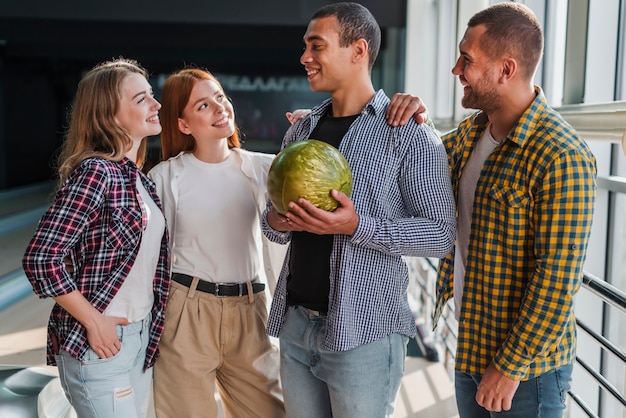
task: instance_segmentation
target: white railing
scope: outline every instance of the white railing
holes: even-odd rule
[[[585,140],[590,141],[607,141],[621,144],[623,152],[626,156],[626,101],[615,102],[589,105],[568,105],[557,109],[568,123],[570,123]]]

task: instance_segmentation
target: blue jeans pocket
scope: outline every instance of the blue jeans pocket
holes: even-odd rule
[[[107,358],[102,358],[90,347],[85,354],[82,361],[82,365],[86,365],[111,362],[122,354],[122,350],[124,350],[123,335],[122,330],[122,326],[116,325],[116,330],[118,338],[121,344],[120,350],[114,356]]]
[[[565,406],[567,401],[568,391],[570,390],[572,377],[573,365],[567,365],[556,369],[555,374],[556,381],[560,391],[561,403]]]
[[[59,373],[59,378],[61,386],[68,401],[72,405],[72,394],[69,389],[67,379],[65,373],[66,368],[65,361],[64,357],[60,354],[56,354],[55,359]]]
[[[567,393],[570,387],[571,377],[573,365],[565,365],[537,377],[538,392],[538,407],[542,417],[552,418],[553,417],[562,417],[562,412],[566,407],[567,397]]]

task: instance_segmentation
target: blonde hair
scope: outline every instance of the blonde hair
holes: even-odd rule
[[[188,102],[193,88],[198,81],[205,80],[214,81],[223,92],[223,89],[216,77],[207,70],[198,68],[186,68],[170,75],[166,80],[163,87],[162,94],[161,122],[162,126],[161,139],[162,155],[162,159],[165,160],[180,153],[182,151],[193,151],[195,147],[195,141],[192,135],[187,135],[181,132],[178,127],[178,118],[182,117],[182,113]],[[239,131],[235,123],[235,131],[228,139],[228,148],[240,148],[240,144]]]
[[[119,109],[122,82],[130,73],[138,73],[148,79],[148,73],[139,63],[130,59],[120,58],[115,60],[103,62],[94,67],[83,77],[79,83],[70,114],[70,123],[58,161],[59,187],[65,182],[72,171],[85,159],[96,157],[114,161],[121,161],[125,154],[132,146],[132,140],[126,130],[120,126],[115,117]],[[144,138],[138,151],[137,158],[137,165],[141,168],[146,156],[146,139]]]

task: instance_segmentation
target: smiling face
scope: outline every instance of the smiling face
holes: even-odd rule
[[[501,103],[501,97],[498,91],[498,67],[497,62],[490,58],[480,48],[480,38],[484,33],[486,29],[484,25],[478,25],[467,29],[464,36],[459,45],[460,56],[452,70],[453,74],[458,76],[461,83],[464,87],[462,102],[463,107],[468,108],[485,110],[488,113],[499,108]]]
[[[129,73],[123,80],[120,87],[120,97],[119,108],[116,115],[116,119],[120,126],[125,129],[133,141],[138,141],[148,136],[158,135],[161,131],[161,127],[158,112],[161,106],[159,102],[153,97],[153,92],[151,86],[143,75],[138,73]]]
[[[231,103],[217,83],[211,80],[199,80],[195,84],[192,90],[187,104],[182,113],[182,117],[178,118],[179,125],[179,129],[182,133],[193,136],[196,140],[211,139],[225,139],[233,135],[235,131],[234,116],[234,110]]]
[[[318,92],[332,92],[336,90],[343,84],[353,78],[351,60],[353,49],[353,44],[346,47],[340,47],[339,24],[335,15],[312,20],[309,24],[304,37],[305,49],[299,61],[304,65],[311,90]]]

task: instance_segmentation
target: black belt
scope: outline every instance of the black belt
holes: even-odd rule
[[[199,280],[196,289],[199,291],[215,295],[219,297],[230,296],[242,296],[248,294],[248,288],[246,283],[215,283]],[[177,273],[173,273],[172,280],[187,287],[190,287],[193,279],[193,277],[185,274]],[[264,291],[266,285],[262,283],[252,283],[253,293],[258,293]]]

